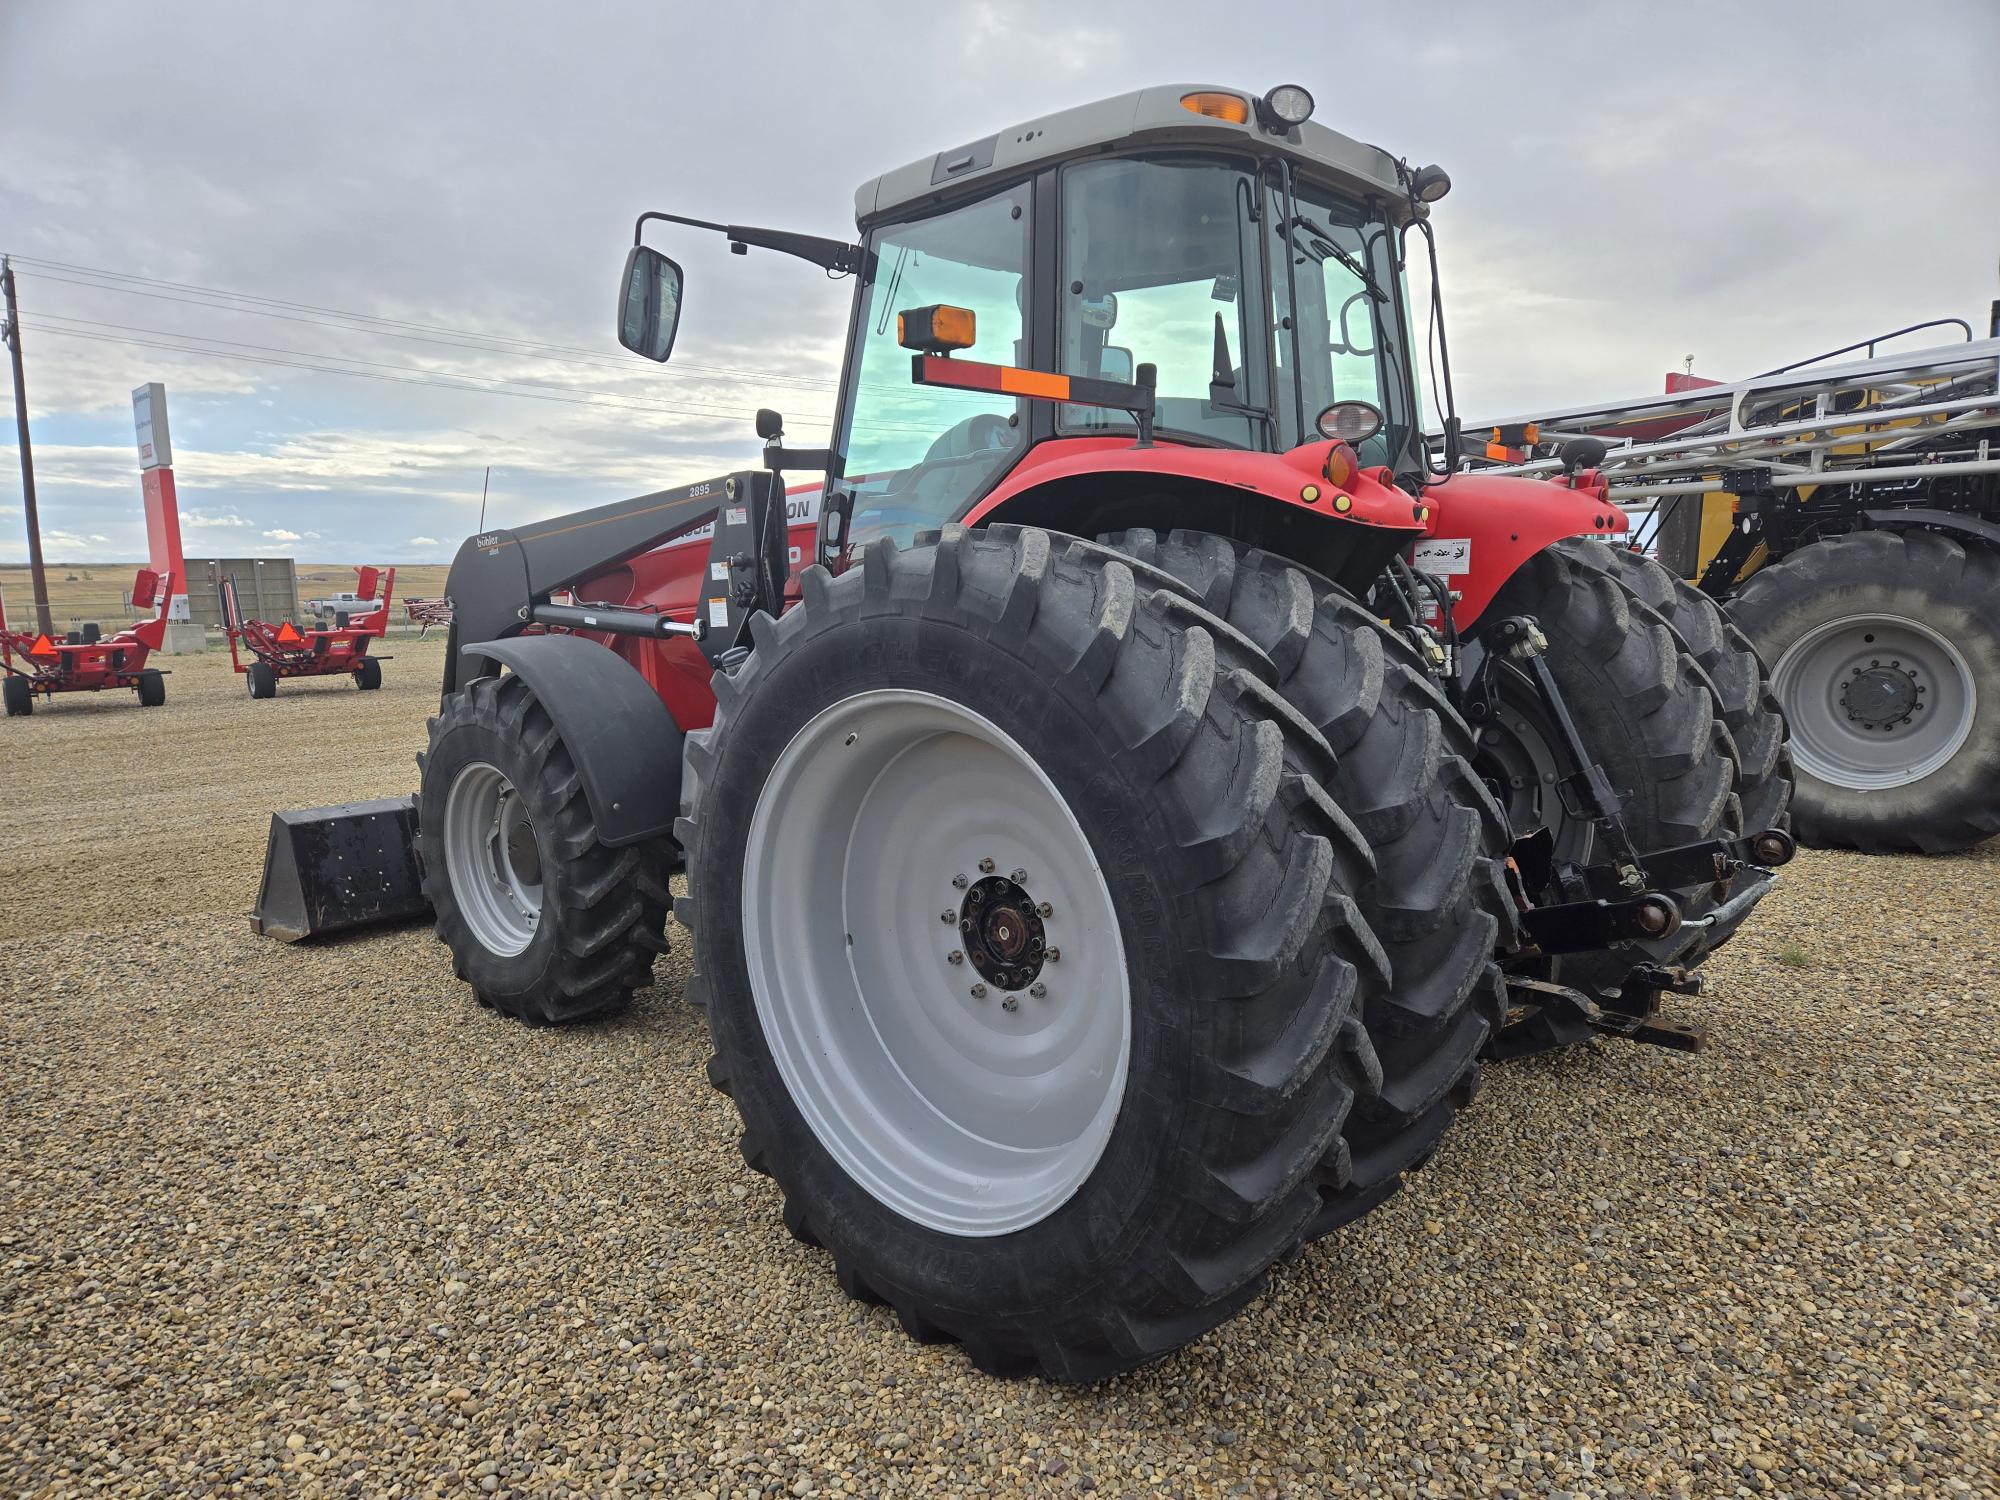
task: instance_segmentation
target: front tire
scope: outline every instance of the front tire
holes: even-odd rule
[[[697,983],[716,1049],[709,1074],[741,1112],[745,1160],[778,1180],[792,1233],[829,1251],[845,1292],[890,1305],[913,1338],[959,1341],[982,1370],[1099,1379],[1164,1354],[1229,1318],[1261,1290],[1268,1268],[1300,1244],[1321,1203],[1313,1176],[1374,1065],[1355,1011],[1387,977],[1350,894],[1368,859],[1363,839],[1301,765],[1315,754],[1298,724],[1242,656],[1217,643],[1228,628],[1105,550],[1033,530],[949,528],[934,546],[871,545],[839,579],[808,568],[801,602],[778,621],[757,617],[750,660],[718,683],[715,726],[689,736],[680,842],[689,851],[690,895],[676,912],[695,932]],[[1023,965],[978,925],[990,899],[1039,915],[1047,965]]]
[[[1872,531],[1838,536],[1809,545],[1755,574],[1732,599],[1730,612],[1772,665],[1772,682],[1791,727],[1798,782],[1793,817],[1801,843],[1874,852],[1962,850],[2000,832],[2000,556],[1942,535]]]
[[[559,729],[523,679],[511,675],[478,678],[448,698],[430,725],[429,749],[419,759],[418,847],[424,890],[435,912],[435,931],[452,951],[455,972],[472,986],[481,1004],[533,1025],[579,1021],[622,1008],[635,990],[651,982],[654,955],[665,951],[666,885],[664,839],[611,850],[602,845],[578,771]]]
[[[158,669],[146,668],[139,673],[136,690],[139,706],[149,708],[163,705],[166,699],[166,689],[163,675]]]
[[[32,715],[34,706],[32,689],[27,678],[10,674],[0,679],[0,699],[4,699],[5,716],[11,717]]]
[[[246,686],[249,696],[256,701],[275,697],[277,680],[274,669],[265,661],[253,660],[246,671]]]
[[[363,691],[371,691],[379,689],[381,684],[381,665],[375,658],[363,656],[355,670],[355,681],[357,689]]]

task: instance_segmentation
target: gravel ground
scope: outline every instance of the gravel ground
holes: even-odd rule
[[[142,715],[128,698],[74,699],[0,729],[11,772],[0,859],[9,941],[0,975],[5,1151],[0,1178],[0,1487],[24,1495],[286,1492],[354,1495],[1128,1492],[1206,1494],[1927,1496],[2000,1493],[2000,1194],[2000,847],[1938,861],[1808,854],[1712,971],[1711,1049],[1694,1057],[1609,1042],[1499,1070],[1443,1156],[1382,1212],[1302,1256],[1247,1315],[1164,1364],[1092,1390],[993,1382],[838,1294],[823,1257],[783,1233],[774,1189],[740,1164],[731,1107],[702,1082],[703,1026],[677,999],[680,952],[627,1018],[582,1030],[534,1033],[484,1014],[452,979],[444,950],[416,929],[288,951],[247,929],[269,810],[408,789],[442,650],[399,642],[382,693],[310,684],[252,704],[223,660],[175,661],[167,708]]]

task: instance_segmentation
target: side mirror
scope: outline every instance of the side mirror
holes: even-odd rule
[[[1133,383],[1135,367],[1133,354],[1129,348],[1107,344],[1101,349],[1099,361],[1099,374],[1102,379],[1129,384]]]
[[[662,363],[668,359],[675,338],[681,307],[683,271],[676,262],[648,247],[635,244],[626,261],[620,295],[618,337],[622,346],[651,360]]]

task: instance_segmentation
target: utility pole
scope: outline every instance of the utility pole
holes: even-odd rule
[[[482,488],[482,494],[481,509],[477,531],[483,532],[487,503],[487,496],[490,485],[490,466],[486,466]]]
[[[0,295],[4,295],[5,314],[4,335],[10,353],[30,569],[39,633],[52,636],[53,626],[39,528],[37,504],[23,372],[22,344],[15,281],[10,259],[0,258]]]

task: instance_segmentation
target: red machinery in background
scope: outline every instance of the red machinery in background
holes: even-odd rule
[[[274,697],[279,678],[351,675],[358,690],[373,690],[381,686],[380,662],[389,658],[369,654],[370,643],[386,633],[396,569],[359,568],[356,594],[373,607],[334,630],[300,629],[289,621],[272,623],[242,618],[233,577],[223,580],[221,594],[225,630],[235,671],[246,675],[250,697],[262,699]],[[251,659],[246,664],[241,652],[247,651]]]
[[[145,665],[150,654],[162,646],[172,594],[169,576],[144,567],[136,575],[132,596],[134,607],[156,607],[155,616],[124,628],[105,638],[92,625],[60,642],[46,634],[11,631],[6,624],[4,601],[0,600],[0,689],[6,717],[32,714],[35,697],[67,692],[94,692],[109,688],[133,689],[144,708],[165,703],[164,671]]]

